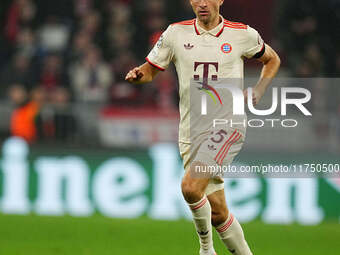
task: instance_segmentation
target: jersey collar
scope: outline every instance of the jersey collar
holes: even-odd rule
[[[219,37],[222,32],[223,32],[224,28],[224,19],[220,14],[221,22],[216,27],[208,31],[204,29],[199,26],[197,18],[195,20],[194,25],[195,31],[197,35],[208,34],[210,34],[216,37]]]

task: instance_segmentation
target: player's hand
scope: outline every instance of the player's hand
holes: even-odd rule
[[[261,99],[263,95],[263,92],[255,88],[253,88],[252,91],[252,102],[253,106],[257,105]],[[248,102],[248,89],[244,90],[244,98],[246,105]]]
[[[135,82],[140,80],[144,75],[142,71],[141,71],[139,67],[137,67],[129,71],[125,78],[126,81],[131,82]]]

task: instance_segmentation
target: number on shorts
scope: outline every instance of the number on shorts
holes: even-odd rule
[[[220,143],[224,140],[225,136],[226,134],[227,136],[227,132],[226,131],[221,129],[221,130],[218,131],[215,135],[215,137],[211,137],[210,140],[215,143]]]

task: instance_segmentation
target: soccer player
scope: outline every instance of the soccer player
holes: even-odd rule
[[[215,227],[221,239],[230,252],[237,255],[247,255],[252,254],[244,237],[243,231],[238,221],[227,208],[225,197],[223,179],[217,176],[202,176],[198,178],[193,175],[198,166],[203,168],[211,164],[216,164],[221,166],[230,164],[241,148],[244,141],[245,127],[227,128],[218,131],[204,130],[205,123],[195,123],[196,127],[190,127],[190,85],[193,80],[198,81],[203,79],[203,88],[208,88],[211,80],[215,81],[222,78],[236,78],[243,79],[243,58],[255,58],[263,64],[261,77],[253,89],[252,101],[255,106],[259,101],[279,69],[280,63],[279,57],[271,47],[264,43],[257,31],[249,26],[224,19],[219,13],[220,7],[225,0],[190,0],[196,19],[176,23],[169,26],[147,57],[144,64],[131,70],[126,76],[126,80],[135,84],[151,82],[159,71],[164,71],[172,61],[175,65],[179,79],[180,109],[179,148],[186,172],[182,181],[182,193],[192,212],[193,218],[200,242],[200,255],[215,255],[212,238],[212,225]],[[233,118],[230,103],[225,103],[222,116]],[[194,130],[199,130],[195,137],[189,133]],[[247,101],[247,93],[243,93],[245,97]]]

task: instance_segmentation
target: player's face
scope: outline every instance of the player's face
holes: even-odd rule
[[[204,23],[207,24],[215,19],[219,14],[219,10],[221,5],[223,4],[224,0],[190,0],[193,10],[199,20]]]

